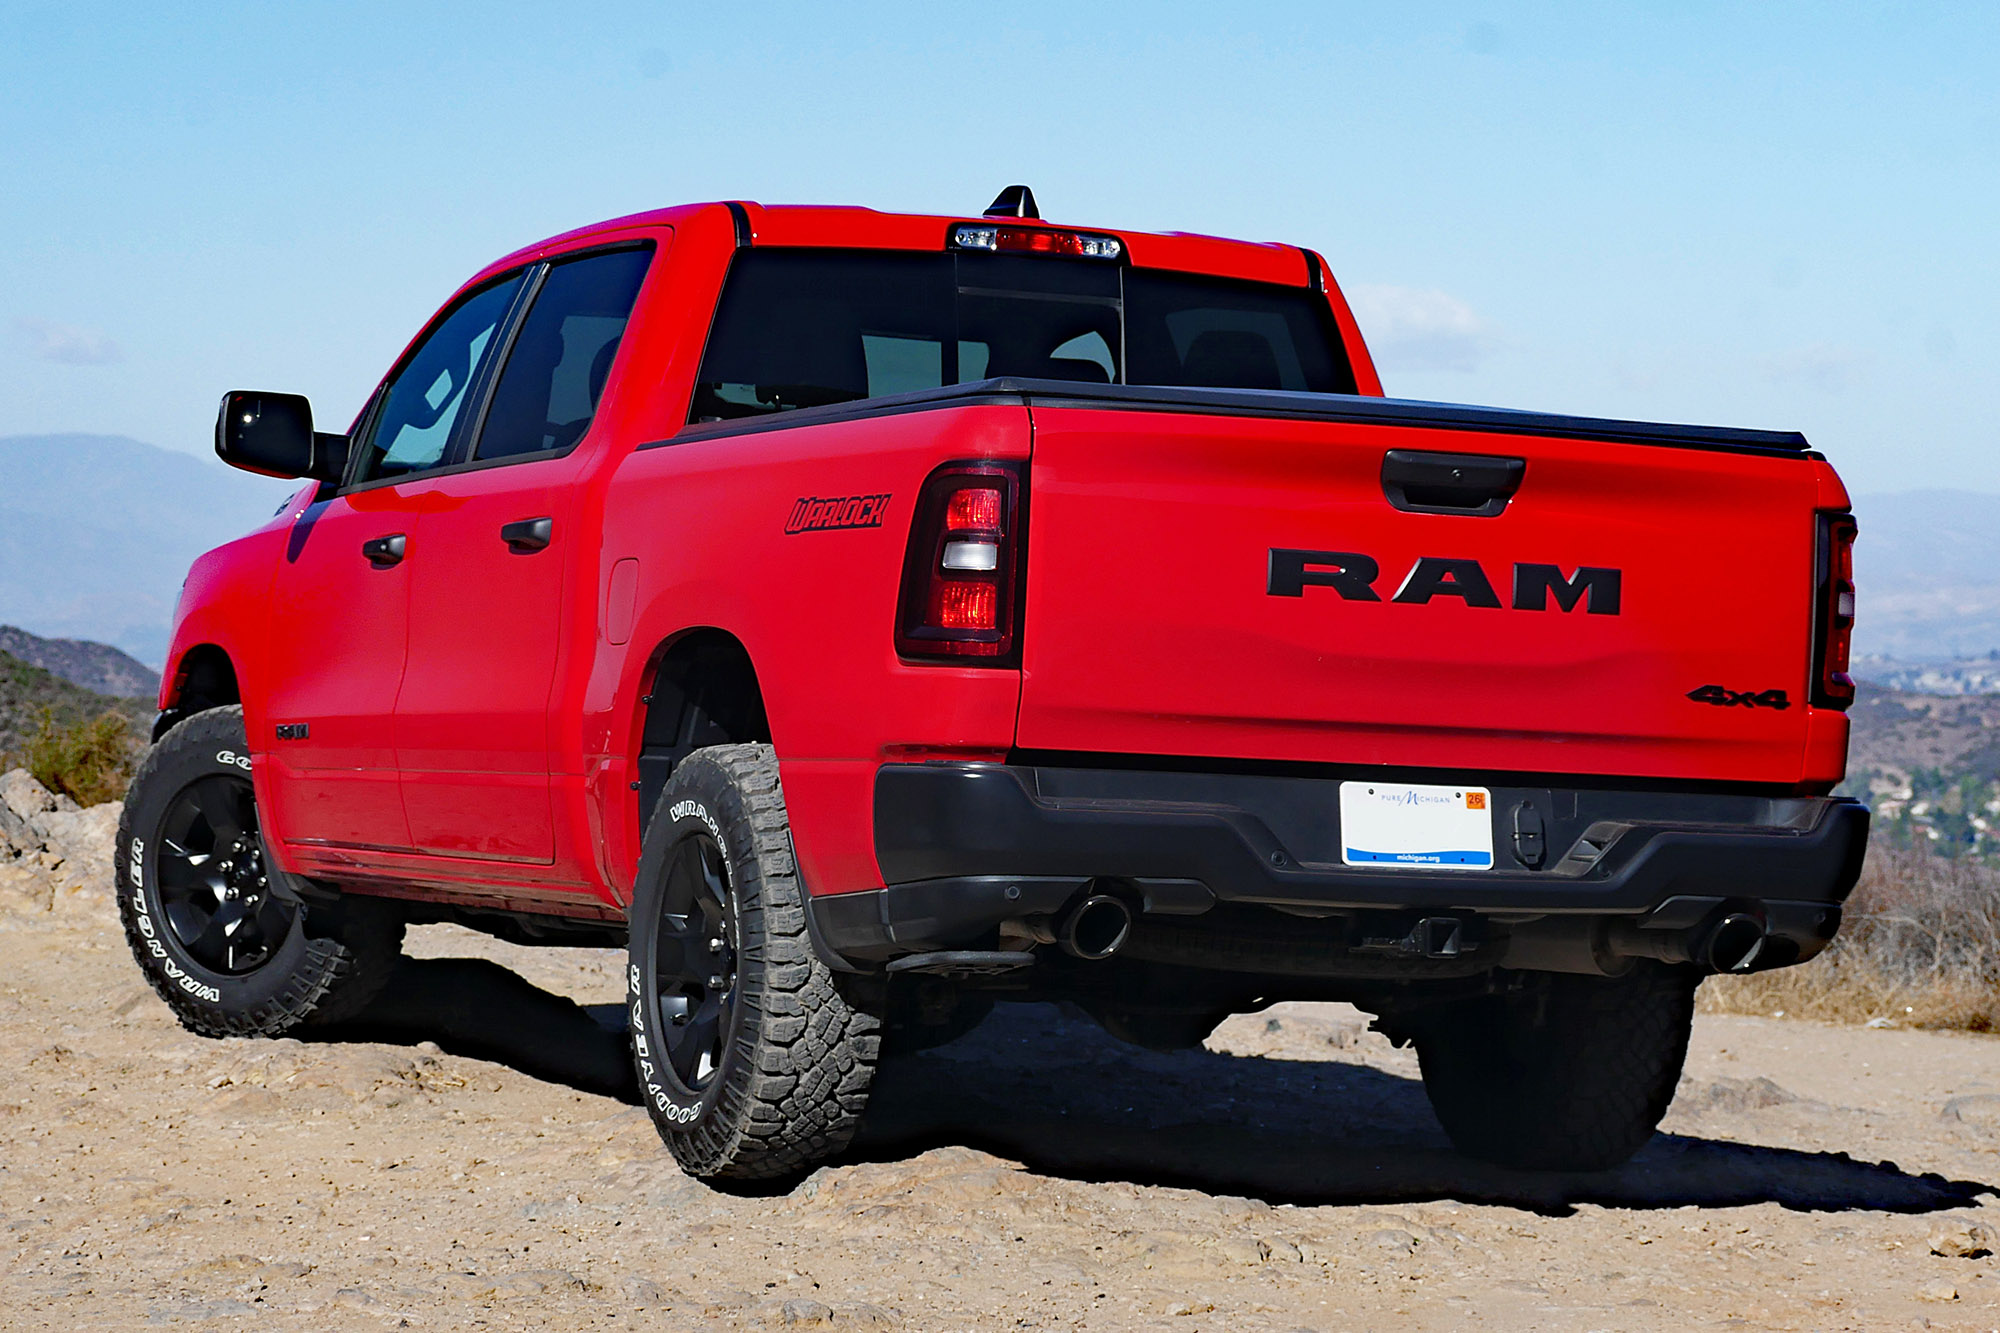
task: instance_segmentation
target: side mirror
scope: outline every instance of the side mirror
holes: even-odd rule
[[[301,395],[232,391],[222,398],[215,431],[215,452],[223,461],[240,469],[269,476],[339,482],[345,470],[348,436],[314,432],[309,401]]]

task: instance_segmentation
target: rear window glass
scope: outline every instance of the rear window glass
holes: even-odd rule
[[[1023,255],[770,249],[743,252],[732,265],[705,353],[690,414],[693,421],[725,420],[892,395],[1004,376],[1084,382],[1352,393],[1356,385],[1323,296],[1310,290]]]

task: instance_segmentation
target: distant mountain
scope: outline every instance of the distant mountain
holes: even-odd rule
[[[180,583],[193,557],[262,523],[297,484],[252,476],[210,459],[159,448],[120,436],[55,435],[0,437],[0,623],[19,624],[35,635],[92,640],[117,646],[145,664],[161,664]]]
[[[0,651],[18,660],[50,672],[86,689],[107,696],[146,699],[156,698],[160,679],[159,674],[116,647],[84,640],[41,638],[11,625],[0,625]]]
[[[1981,658],[2000,647],[2000,516],[2000,496],[1970,492],[1934,490],[1856,498],[1854,507],[1860,530],[1855,553],[1859,606],[1855,642],[1856,652],[1906,663],[1938,663]]]
[[[85,690],[50,672],[0,652],[0,770],[5,770],[39,728],[42,711],[46,708],[58,722],[72,723],[93,718],[105,712],[120,712],[132,722],[134,735],[143,739],[151,719],[150,707],[141,700],[113,698]]]

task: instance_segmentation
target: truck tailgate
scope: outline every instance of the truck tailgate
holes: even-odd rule
[[[1816,530],[1814,469],[1799,448],[1678,446],[1522,423],[1485,430],[1403,409],[1385,420],[1120,408],[1056,400],[1035,403],[1019,747],[1026,750],[1297,761],[1442,770],[1797,782],[1805,743]],[[1387,498],[1382,471],[1390,449],[1523,459],[1518,488],[1497,515],[1406,511]]]

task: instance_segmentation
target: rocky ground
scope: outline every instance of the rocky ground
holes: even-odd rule
[[[1047,1007],[1003,1008],[969,1038],[886,1069],[862,1145],[784,1194],[719,1193],[679,1175],[632,1099],[619,1030],[619,958],[594,952],[518,949],[447,927],[413,931],[409,961],[365,1025],[303,1041],[205,1041],[177,1027],[128,959],[106,888],[113,806],[73,813],[13,776],[0,781],[0,1320],[7,1327],[719,1329],[760,1328],[1295,1330],[1390,1328],[1998,1328],[2000,1314],[2000,1048],[1994,1038],[1703,1016],[1681,1094],[1661,1136],[1622,1171],[1571,1178],[1503,1172],[1456,1157],[1429,1115],[1412,1058],[1366,1032],[1362,1015],[1333,1006],[1290,1006],[1230,1021],[1202,1052],[1149,1055]]]

